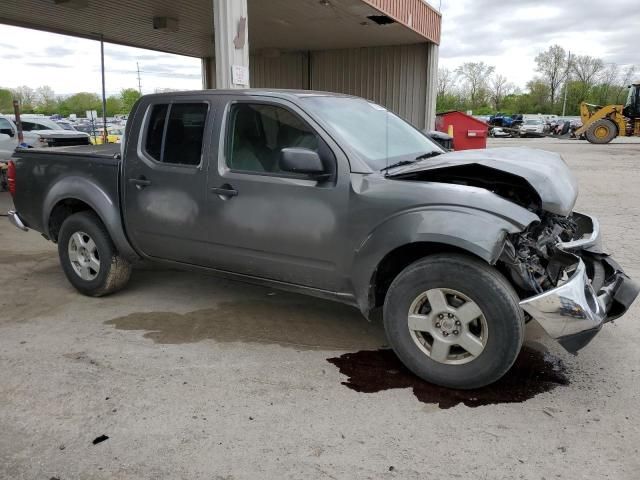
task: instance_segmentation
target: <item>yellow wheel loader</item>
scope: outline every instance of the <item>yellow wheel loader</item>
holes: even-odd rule
[[[640,80],[629,87],[629,94],[625,105],[613,105],[603,106],[581,103],[580,110],[583,126],[576,130],[575,134],[579,139],[583,133],[588,141],[595,144],[605,144],[610,142],[618,136],[640,136]]]

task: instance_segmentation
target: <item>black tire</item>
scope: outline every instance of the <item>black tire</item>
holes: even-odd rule
[[[606,144],[611,142],[618,134],[618,130],[616,124],[610,120],[606,119],[601,119],[594,122],[585,133],[587,139],[590,143],[597,144]]]
[[[513,364],[522,347],[524,335],[524,313],[520,307],[517,294],[503,275],[490,266],[472,257],[458,254],[438,254],[421,259],[404,269],[393,281],[386,296],[384,307],[384,322],[387,338],[396,354],[411,371],[426,381],[446,387],[461,389],[474,389],[493,383],[502,377]],[[411,305],[422,293],[432,289],[451,289],[465,295],[479,307],[486,321],[487,334],[484,349],[467,363],[454,365],[435,361],[418,346],[409,327],[408,318]]]
[[[70,283],[80,292],[88,296],[98,297],[113,293],[123,288],[128,282],[131,272],[131,264],[119,255],[105,227],[97,215],[92,212],[85,211],[73,214],[66,218],[61,227],[58,238],[58,251],[61,264],[65,274]],[[75,270],[70,259],[69,250],[72,237],[79,232],[84,233],[94,241],[100,268],[94,279],[84,279]]]

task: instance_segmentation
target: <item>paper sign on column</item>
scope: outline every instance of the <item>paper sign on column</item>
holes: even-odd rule
[[[240,85],[249,86],[249,71],[248,67],[241,65],[232,65],[232,83],[236,85]]]

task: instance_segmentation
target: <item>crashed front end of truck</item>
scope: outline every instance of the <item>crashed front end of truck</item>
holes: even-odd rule
[[[393,177],[397,179],[461,185],[486,190],[534,214],[538,219],[519,232],[507,234],[496,247],[500,253],[492,263],[510,279],[521,299],[520,304],[529,319],[533,318],[568,351],[575,353],[589,343],[605,323],[612,321],[625,313],[638,295],[640,288],[602,248],[599,224],[595,218],[573,211],[578,193],[577,183],[561,156],[551,152],[520,148],[502,148],[485,150],[471,150],[446,154],[429,164],[408,167]],[[480,204],[477,208],[488,208]]]
[[[640,288],[622,270],[618,264],[602,250],[599,225],[595,218],[575,212],[567,217],[546,213],[541,216],[541,221],[529,226],[524,232],[507,236],[500,261],[524,299],[519,304],[530,317],[536,319],[549,335],[556,340],[568,351],[574,353],[588,344],[606,322],[612,321],[625,313],[638,294]]]

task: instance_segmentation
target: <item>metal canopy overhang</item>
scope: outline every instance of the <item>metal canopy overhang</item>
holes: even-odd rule
[[[249,18],[249,43],[252,50],[277,49],[288,51],[314,50],[422,43],[426,42],[439,43],[440,29],[440,15],[422,0],[404,0],[399,7],[397,0],[329,0],[326,4],[317,0],[248,0]],[[185,0],[178,2],[171,0],[112,0],[105,2],[94,0],[72,0],[68,5],[56,4],[54,0],[1,0],[0,5],[0,23],[88,38],[98,39],[102,34],[106,42],[201,58],[214,56],[212,0]],[[153,17],[165,17],[178,20],[177,31],[153,30]],[[387,25],[378,25],[366,17],[381,14],[391,16],[397,22]]]

